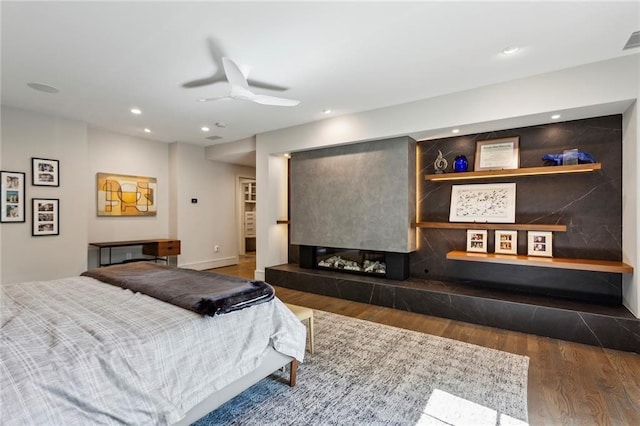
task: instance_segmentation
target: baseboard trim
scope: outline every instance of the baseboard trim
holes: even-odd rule
[[[186,263],[179,264],[178,266],[182,268],[198,270],[203,270],[222,267],[235,265],[239,263],[238,256],[232,256],[230,257],[200,262]]]

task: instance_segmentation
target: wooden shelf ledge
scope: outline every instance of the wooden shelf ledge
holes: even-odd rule
[[[440,222],[418,222],[413,224],[416,228],[428,228],[451,229],[467,229],[508,230],[540,231],[563,232],[567,232],[567,225],[559,224],[510,224],[488,223],[462,223]]]
[[[517,255],[506,255],[490,253],[477,253],[462,251],[452,251],[447,253],[446,258],[450,260],[493,263],[512,265],[540,267],[589,271],[596,272],[619,273],[633,273],[633,267],[623,262],[587,259],[552,258]]]
[[[601,170],[601,163],[591,163],[587,164],[583,164],[560,166],[548,166],[512,169],[494,170],[467,172],[434,174],[425,175],[425,179],[433,182],[444,181],[467,180],[494,178],[527,176],[548,175],[579,173],[586,173]]]

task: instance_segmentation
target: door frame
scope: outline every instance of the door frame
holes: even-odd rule
[[[236,218],[237,228],[236,226],[238,245],[238,255],[246,255],[246,242],[244,236],[244,198],[243,183],[256,183],[255,177],[249,177],[241,175],[237,175],[236,184]],[[256,200],[256,208],[257,206],[257,198]]]

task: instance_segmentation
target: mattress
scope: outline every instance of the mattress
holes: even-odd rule
[[[178,422],[186,412],[211,394],[250,372],[259,365],[271,347],[283,354],[303,361],[306,333],[305,326],[277,299],[249,308],[214,317],[206,317],[144,295],[103,283],[87,276],[2,285],[0,345],[0,373],[2,377],[1,403],[3,407],[0,420],[3,425],[85,424],[110,424],[163,425]]]

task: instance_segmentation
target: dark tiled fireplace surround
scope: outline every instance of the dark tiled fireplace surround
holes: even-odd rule
[[[477,324],[620,350],[640,353],[640,322],[623,306],[609,306],[488,288],[477,282],[426,280],[411,277],[403,281],[324,270],[302,268],[294,263],[265,268],[266,281],[273,285],[328,296]]]
[[[447,260],[445,253],[466,248],[466,231],[436,227],[418,229],[416,247],[396,244],[394,238],[405,234],[406,224],[402,221],[393,229],[390,221],[415,217],[423,222],[446,223],[449,219],[452,182],[434,182],[421,177],[434,173],[433,162],[438,152],[464,154],[470,159],[474,158],[475,141],[518,136],[520,145],[520,167],[539,167],[542,155],[577,146],[593,155],[604,167],[597,173],[517,178],[516,223],[558,223],[567,225],[566,232],[554,232],[554,257],[622,261],[622,192],[621,183],[622,145],[622,115],[616,115],[418,142],[416,160],[407,154],[412,152],[413,144],[404,140],[380,141],[343,147],[334,147],[315,153],[302,153],[291,161],[291,260],[298,260],[295,251],[299,244],[321,241],[335,247],[386,247],[391,251],[414,250],[407,263],[408,277],[354,275],[338,271],[300,268],[296,263],[265,268],[266,280],[271,284],[313,293],[478,324],[604,347],[640,353],[640,322],[622,304],[623,277],[619,274]],[[346,180],[346,186],[356,188],[361,193],[377,194],[381,183],[388,183],[394,177],[394,189],[375,199],[375,203],[360,209],[348,190],[341,199],[335,199],[334,191],[324,191],[335,186],[335,178]],[[392,200],[406,189],[421,196],[416,201],[417,217],[413,211],[412,198]],[[518,253],[527,253],[527,233],[521,230],[518,240]],[[359,228],[356,235],[349,232],[355,222]],[[404,178],[418,175],[420,184]],[[376,245],[360,243],[375,239]],[[489,252],[493,252],[493,242],[489,239]],[[309,234],[309,225],[318,232]]]

